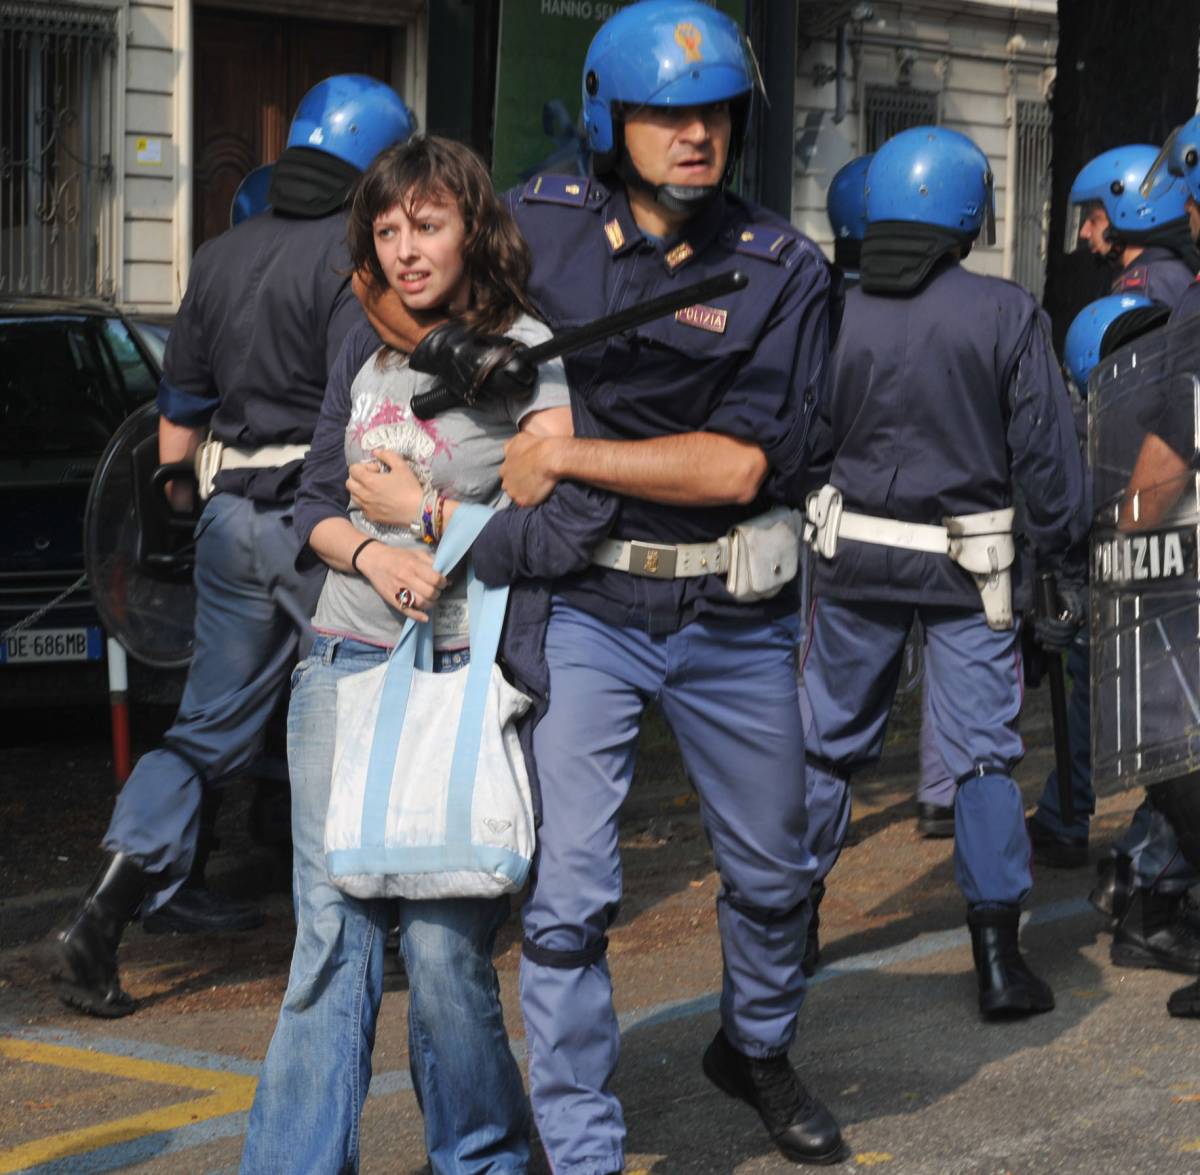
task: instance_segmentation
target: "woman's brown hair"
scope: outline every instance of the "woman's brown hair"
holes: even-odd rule
[[[380,153],[360,179],[353,196],[348,225],[349,250],[355,270],[368,272],[380,288],[388,283],[375,251],[374,220],[400,203],[410,215],[425,202],[457,204],[466,227],[464,258],[471,289],[470,305],[461,318],[471,329],[496,335],[509,329],[520,311],[537,315],[524,291],[531,267],[529,251],[507,207],[498,198],[483,160],[467,146],[438,136],[417,136]]]

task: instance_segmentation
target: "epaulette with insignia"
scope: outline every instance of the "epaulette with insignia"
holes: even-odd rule
[[[590,182],[589,178],[573,176],[545,174],[535,176],[527,184],[522,194],[522,199],[531,202],[544,202],[583,208],[587,204]]]
[[[1117,292],[1144,290],[1149,285],[1149,274],[1146,266],[1139,266],[1122,275],[1118,280],[1116,288]]]
[[[734,251],[778,263],[790,245],[796,243],[797,237],[786,229],[782,229],[772,225],[747,226],[736,233],[734,240]]]

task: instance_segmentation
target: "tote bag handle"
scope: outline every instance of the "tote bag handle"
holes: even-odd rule
[[[507,604],[508,587],[488,588],[479,581],[468,564],[468,596],[470,652],[462,709],[454,745],[446,818],[446,845],[469,843],[471,804],[487,699]],[[409,618],[388,661],[368,765],[362,816],[362,847],[383,846],[392,777],[415,668],[433,670],[432,623],[420,624]],[[465,503],[456,508],[435,553],[434,569],[444,574],[460,563],[493,513],[489,507]]]

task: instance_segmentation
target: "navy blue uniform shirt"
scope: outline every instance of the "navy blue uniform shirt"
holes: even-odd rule
[[[947,516],[991,511],[1014,504],[1014,483],[1025,502],[1020,528],[1038,554],[1054,562],[1083,537],[1088,526],[1082,459],[1074,432],[1070,402],[1051,346],[1047,319],[1028,292],[1014,283],[972,273],[956,263],[942,262],[918,291],[910,296],[871,294],[858,287],[847,294],[845,321],[833,355],[827,427],[834,456],[830,481],[842,491],[847,510],[913,522],[941,525]],[[840,539],[835,559],[818,561],[817,591],[836,598],[890,600],[982,608],[978,591],[968,574],[944,556]],[[1018,556],[1013,589],[1017,608],[1029,603]]]
[[[211,428],[214,437],[237,448],[254,449],[273,444],[308,444],[317,421],[329,371],[350,328],[366,319],[351,290],[345,216],[341,212],[311,220],[264,214],[250,219],[201,246],[193,262],[187,290],[170,333],[158,399],[161,415],[179,425]],[[216,477],[216,489],[267,502],[290,502],[298,484],[300,461],[275,469],[225,471]]]
[[[1195,276],[1187,264],[1173,251],[1161,246],[1148,246],[1113,280],[1110,293],[1137,293],[1174,310]]]
[[[534,259],[528,291],[542,318],[556,331],[578,326],[718,273],[741,268],[750,278],[748,287],[565,357],[577,436],[626,441],[706,430],[749,441],[763,449],[769,467],[759,500],[750,505],[681,508],[617,495],[611,537],[673,544],[710,541],[776,502],[803,505],[809,426],[825,386],[829,346],[841,317],[841,281],[815,246],[783,220],[730,194],[720,197],[689,221],[679,235],[666,241],[651,240],[637,228],[623,188],[577,177],[539,176],[507,197]],[[554,584],[556,594],[611,624],[670,633],[699,616],[732,621],[756,621],[795,610],[795,584],[769,601],[740,605],[725,591],[723,575],[660,581],[591,566]],[[476,546],[477,567],[485,578],[500,579],[522,570],[522,559],[510,552],[530,545],[540,520],[513,510],[490,523]]]
[[[1168,323],[1174,323],[1180,320],[1200,314],[1200,278],[1195,278],[1189,285],[1173,309]]]

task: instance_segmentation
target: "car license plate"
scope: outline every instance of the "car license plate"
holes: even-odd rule
[[[104,658],[104,642],[102,630],[98,627],[80,627],[76,628],[30,629],[13,634],[0,643],[0,664],[15,664],[70,661],[98,661]]]

